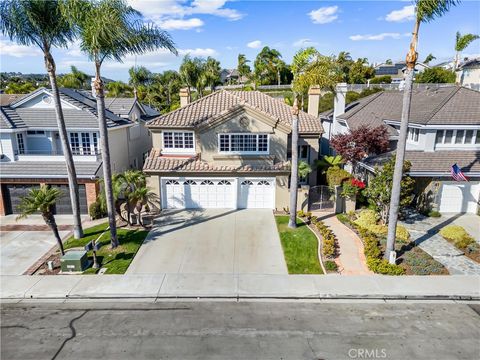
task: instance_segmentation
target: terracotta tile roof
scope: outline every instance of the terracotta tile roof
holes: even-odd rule
[[[256,110],[287,126],[291,126],[291,107],[283,102],[258,91],[232,91],[220,90],[171,112],[153,119],[149,124],[150,127],[195,127],[208,121],[213,118],[227,113],[239,107],[245,106]],[[299,129],[300,133],[309,133],[318,134],[323,132],[320,122],[317,118],[301,111],[299,115]]]
[[[290,171],[290,166],[289,162],[281,162],[271,165],[264,166],[242,165],[238,166],[230,165],[215,165],[201,160],[197,157],[183,158],[161,157],[156,151],[152,151],[149,157],[145,161],[143,170],[147,172],[193,172],[197,173],[201,172],[218,173],[226,172],[227,173],[246,173],[259,172],[263,173],[268,172],[281,172],[285,173]]]
[[[438,173],[443,173],[447,176],[450,176],[450,168],[456,162],[458,165],[467,176],[471,173],[480,173],[480,151],[471,150],[473,151],[446,151],[425,152],[421,151],[406,151],[405,155],[405,159],[411,162],[412,166],[410,171],[413,175],[420,172],[423,173],[427,172]],[[390,159],[395,153],[394,151],[367,158],[362,163],[371,167],[380,166]]]
[[[475,125],[480,124],[480,92],[463,87],[451,85],[434,89],[414,89],[412,97],[412,105],[410,115],[410,123],[422,125]],[[338,117],[347,121],[349,128],[354,129],[362,125],[373,126],[382,125],[384,120],[400,121],[402,109],[403,91],[383,91],[364,98],[347,106],[347,111]]]

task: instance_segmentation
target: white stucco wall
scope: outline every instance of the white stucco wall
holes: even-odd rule
[[[10,133],[0,133],[0,148],[1,154],[5,155],[4,156],[4,160],[3,158],[2,161],[12,161],[14,158],[14,145],[12,140],[15,135],[16,134]]]

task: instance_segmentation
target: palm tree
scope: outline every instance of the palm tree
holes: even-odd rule
[[[203,74],[202,74],[206,86],[210,87],[211,92],[215,91],[215,87],[220,81],[220,75],[221,69],[219,61],[211,57],[208,57],[203,67]]]
[[[120,180],[123,197],[125,199],[125,203],[127,212],[127,223],[131,226],[131,215],[136,205],[137,200],[135,197],[135,193],[136,189],[146,186],[146,176],[142,171],[138,170],[128,170],[123,173],[118,175],[119,182]]]
[[[240,84],[242,78],[248,78],[251,72],[250,66],[248,64],[249,61],[244,54],[240,54],[238,55],[237,64],[237,70],[239,74],[239,78],[238,80]]]
[[[280,52],[275,49],[272,49],[267,46],[265,46],[260,52],[257,56],[254,63],[254,67],[256,75],[260,79],[264,78],[268,83],[274,82],[275,77],[279,86],[281,83],[280,71],[286,64],[281,60],[281,56]]]
[[[79,89],[88,89],[88,81],[90,77],[85,73],[79,70],[75,66],[71,65],[71,72],[60,77],[59,77],[58,81],[62,87],[72,88]]]
[[[392,186],[392,193],[390,201],[390,206],[388,224],[388,230],[386,250],[384,255],[392,264],[395,263],[394,249],[399,208],[401,188],[401,183],[403,175],[404,159],[410,112],[413,83],[414,71],[418,55],[417,50],[419,28],[421,23],[431,21],[438,17],[440,17],[448,11],[450,7],[454,6],[459,2],[456,0],[415,0],[415,22],[409,51],[406,57],[406,63],[405,80],[400,130],[397,144],[395,165]]]
[[[299,110],[301,107],[301,102],[302,96],[305,96],[311,86],[317,86],[323,89],[327,89],[333,92],[336,84],[341,78],[341,73],[338,64],[334,58],[322,56],[314,49],[305,49],[299,51],[294,57],[292,68],[294,79],[293,81],[294,103],[292,111],[292,129],[291,140],[292,146],[291,150],[292,154],[291,167],[290,194],[290,217],[288,225],[291,229],[296,227],[297,192],[298,184],[298,154]]]
[[[461,33],[457,31],[456,36],[455,48],[456,54],[454,61],[454,66],[453,70],[455,71],[459,64],[460,60],[460,56],[461,52],[467,48],[470,44],[472,42],[480,38],[480,36],[475,34],[470,34],[470,33],[463,35],[461,35]]]
[[[44,55],[45,66],[49,77],[54,104],[57,124],[66,164],[70,196],[74,223],[74,236],[77,240],[83,236],[83,232],[80,215],[79,190],[74,162],[71,148],[69,144],[57,83],[55,62],[51,52],[52,47],[66,47],[69,42],[73,40],[75,33],[71,26],[60,10],[59,2],[55,0],[50,1],[38,0],[5,0],[0,3],[0,28],[3,34],[22,45],[34,45],[39,47]]]
[[[320,169],[322,169],[322,173],[325,173],[328,168],[330,167],[337,166],[337,167],[344,163],[344,161],[341,155],[337,155],[333,156],[324,155],[322,159],[318,160],[315,161],[315,166]]]
[[[119,97],[123,96],[126,97],[130,97],[132,94],[132,88],[128,85],[125,83],[121,81],[113,81],[105,85],[107,91],[106,96],[109,97]]]
[[[152,77],[152,73],[146,68],[143,66],[138,67],[134,66],[136,67],[131,67],[128,72],[129,72],[129,84],[133,86],[134,98],[137,99],[138,97],[138,87],[141,85],[146,85],[151,82]]]
[[[105,117],[105,106],[104,85],[101,75],[101,69],[103,62],[107,59],[112,59],[121,62],[123,57],[129,54],[140,54],[161,48],[165,48],[176,54],[176,50],[169,34],[152,25],[143,23],[139,12],[130,7],[124,0],[102,0],[95,2],[84,0],[64,0],[63,12],[68,16],[78,32],[80,40],[80,47],[95,64],[95,79],[93,84],[96,97],[104,181],[112,249],[118,246],[115,216],[114,199],[112,185],[112,176],[107,125]]]
[[[141,212],[145,206],[149,206],[158,207],[159,202],[158,196],[153,192],[152,192],[150,188],[144,185],[135,189],[135,190],[131,197],[133,202],[135,200],[135,208],[138,214],[139,223],[143,226],[141,218]]]
[[[192,88],[194,88],[199,85],[199,81],[201,77],[201,72],[202,68],[201,63],[201,59],[197,58],[192,58],[187,54],[183,59],[179,69],[179,72],[183,82],[187,86],[189,95],[190,97]],[[197,88],[197,92],[198,91],[202,90]]]
[[[431,53],[429,53],[423,62],[428,65],[432,60],[436,59],[436,57]]]
[[[59,248],[62,255],[65,255],[64,250],[54,215],[54,207],[57,200],[62,196],[62,192],[57,188],[50,187],[46,185],[41,185],[40,188],[34,188],[30,189],[26,196],[23,196],[19,206],[20,214],[17,219],[25,218],[35,213],[40,212],[46,224],[50,227],[53,232]]]

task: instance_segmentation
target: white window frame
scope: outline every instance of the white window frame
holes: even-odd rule
[[[266,133],[248,133],[242,132],[244,133],[221,133],[217,134],[217,141],[218,153],[221,154],[245,155],[268,155],[270,152],[270,134]],[[231,135],[256,135],[256,148],[259,149],[259,135],[267,135],[267,151],[232,151],[230,150],[226,151],[222,151],[220,147],[220,137],[225,135],[229,136],[229,149],[231,149]]]
[[[18,155],[23,155],[27,153],[26,143],[24,133],[22,132],[20,132],[16,134],[17,150]]]
[[[96,155],[100,154],[99,147],[99,143],[100,139],[98,133],[96,133],[85,131],[76,132],[78,131],[73,131],[68,133],[68,139],[73,155]],[[84,152],[83,139],[82,134],[88,134],[89,150]],[[78,144],[78,150],[74,151],[72,144],[72,134],[77,134]]]
[[[475,129],[440,129],[436,130],[435,139],[435,147],[442,148],[452,148],[456,147],[467,148],[473,147],[476,148],[480,147],[480,143],[476,143],[476,138],[480,131]],[[452,141],[449,143],[445,143],[446,131],[452,131]],[[470,143],[465,143],[466,135],[467,131],[473,131],[472,139],[471,139]],[[459,131],[463,131],[462,139],[462,143],[456,143],[457,137],[457,132],[461,132]],[[441,138],[441,142],[437,143],[437,133],[442,132]]]
[[[408,127],[408,133],[407,140],[408,142],[417,144],[419,143],[420,135],[420,128],[412,127]]]
[[[192,131],[183,131],[167,130],[162,132],[162,136],[163,148],[162,152],[164,153],[168,153],[172,154],[179,153],[186,154],[184,153],[194,154],[195,152],[196,146],[196,142],[195,133]],[[192,134],[193,147],[191,148],[185,148],[185,134]],[[171,133],[172,135],[172,143],[173,147],[167,147],[165,143],[165,134],[167,133]],[[181,148],[175,147],[175,134],[181,134],[182,136],[182,147]]]

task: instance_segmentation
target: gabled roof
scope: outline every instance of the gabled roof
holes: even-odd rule
[[[279,100],[258,91],[232,91],[220,90],[193,102],[183,107],[161,116],[154,119],[149,123],[149,127],[189,127],[194,128],[208,122],[216,117],[221,116],[241,107],[249,108],[262,113],[285,126],[290,127],[292,118],[292,107]],[[317,118],[300,110],[299,119],[299,129],[300,133],[307,133],[318,134],[323,132],[320,122]]]
[[[460,86],[447,86],[430,89],[413,89],[410,117],[410,123],[421,125],[480,125],[480,92]],[[372,126],[372,127],[380,125],[387,121],[400,122],[402,109],[403,91],[383,91],[361,99],[349,105],[350,109],[338,117],[345,120],[350,128],[356,128],[362,125]]]
[[[8,106],[1,106],[1,116],[0,129],[7,129],[24,128],[33,127],[38,128],[57,127],[55,111],[53,108],[49,109],[45,108],[24,108],[19,105],[28,99],[33,98],[37,95],[46,92],[51,94],[50,90],[45,88],[41,88],[13,102]],[[72,105],[78,109],[71,109],[63,108],[63,112],[67,128],[98,128],[98,124],[96,102],[93,97],[89,97],[84,93],[73,89],[61,88],[59,90],[61,100]],[[110,111],[106,110],[107,127],[111,128],[129,124],[132,122],[114,114]]]
[[[471,68],[479,67],[480,65],[480,58],[476,58],[474,59],[468,60],[461,64],[458,68],[458,70],[461,70]]]

